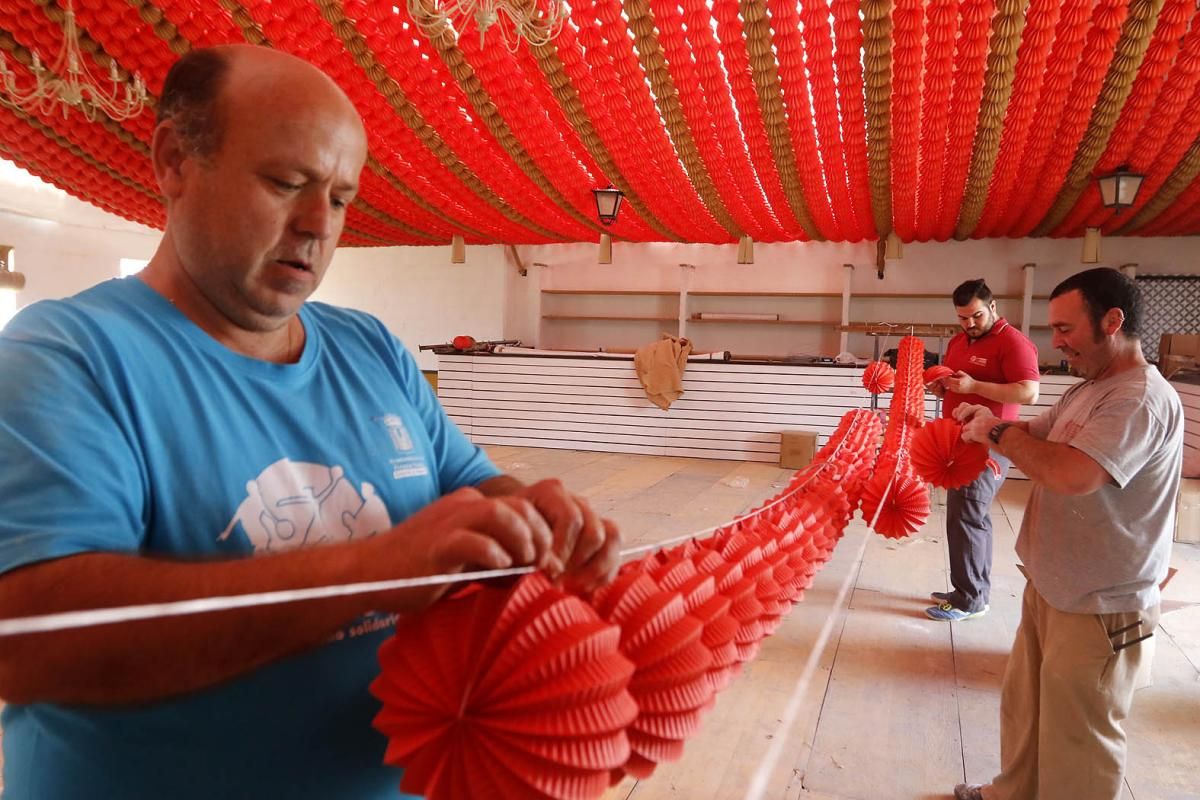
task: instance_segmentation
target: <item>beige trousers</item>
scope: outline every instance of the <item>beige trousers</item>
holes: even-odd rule
[[[983,791],[984,800],[1117,800],[1121,794],[1125,768],[1126,736],[1121,725],[1129,711],[1135,689],[1144,684],[1152,663],[1152,639],[1130,643],[1157,628],[1160,610],[1093,615],[1065,613],[1052,608],[1028,582],[1023,597],[1022,615],[1004,678],[1001,701],[1001,773]]]

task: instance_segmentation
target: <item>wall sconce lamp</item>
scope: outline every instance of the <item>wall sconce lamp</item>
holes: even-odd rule
[[[14,258],[14,247],[7,245],[0,245],[0,289],[19,290],[25,286],[25,275],[15,271]]]
[[[452,235],[450,264],[464,264],[466,261],[465,242],[464,236],[455,234],[457,235]]]
[[[592,189],[596,206],[598,220],[605,225],[611,225],[616,221],[621,205],[624,193],[610,185],[604,189]],[[598,264],[612,264],[611,237],[608,233],[600,233]]]

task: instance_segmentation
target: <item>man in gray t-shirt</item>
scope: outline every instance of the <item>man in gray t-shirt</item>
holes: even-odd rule
[[[960,406],[956,411],[965,440],[986,443],[1005,456],[1034,482],[1016,547],[1027,579],[1020,623],[1004,680],[1001,703],[1001,772],[988,785],[962,784],[954,788],[957,800],[1023,800],[1027,798],[1118,799],[1123,783],[1127,739],[1122,728],[1142,671],[1150,666],[1149,642],[1159,618],[1159,586],[1166,576],[1182,456],[1183,410],[1175,390],[1145,361],[1139,339],[1140,297],[1135,283],[1115,270],[1100,268],[1078,273],[1055,287],[1048,308],[1054,343],[1083,381],[1070,389],[1051,409],[1030,422],[1002,422],[981,406]]]

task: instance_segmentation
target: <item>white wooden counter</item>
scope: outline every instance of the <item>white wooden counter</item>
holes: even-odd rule
[[[632,359],[485,355],[439,355],[438,396],[451,417],[475,443],[773,462],[778,462],[780,431],[794,429],[816,431],[822,445],[847,410],[870,407],[870,395],[861,385],[862,367],[808,366],[773,363],[689,362],[682,381],[685,394],[664,412],[648,401],[634,371]],[[1040,405],[1051,405],[1076,378],[1044,375]],[[934,398],[927,396],[926,415],[934,415]],[[880,397],[880,407],[886,408],[891,396]]]

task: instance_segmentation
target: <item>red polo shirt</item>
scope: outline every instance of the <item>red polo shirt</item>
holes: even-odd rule
[[[1037,348],[1028,338],[1002,318],[998,318],[987,334],[977,340],[972,340],[963,332],[958,333],[948,344],[943,363],[947,368],[964,372],[971,377],[984,382],[1001,384],[1040,379]],[[963,403],[979,404],[988,407],[995,416],[1007,420],[1017,420],[1019,404],[1012,403],[1004,404],[973,394],[965,395],[947,391],[943,401],[943,416],[950,417],[957,406]]]

